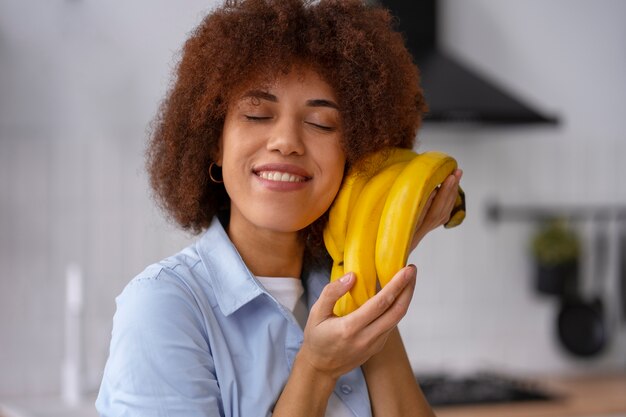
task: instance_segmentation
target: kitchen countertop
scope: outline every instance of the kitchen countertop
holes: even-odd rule
[[[626,417],[626,372],[608,375],[553,377],[535,378],[537,384],[557,397],[555,400],[543,401],[534,401],[487,405],[447,406],[434,407],[434,411],[438,417],[479,417],[545,417],[574,416],[597,416],[610,415]]]
[[[536,385],[556,396],[556,400],[519,402],[487,405],[447,406],[433,407],[437,417],[566,417],[617,416],[626,417],[626,373],[609,375],[534,378]],[[97,416],[93,403],[94,398],[87,398],[79,407],[67,408],[57,399],[18,402],[10,409],[3,408],[0,403],[0,416],[23,417],[78,417]]]

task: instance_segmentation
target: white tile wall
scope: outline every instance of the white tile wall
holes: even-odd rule
[[[426,129],[421,133],[423,149],[441,149],[457,156],[465,172],[463,183],[468,196],[468,219],[456,232],[441,230],[411,256],[422,272],[411,315],[401,324],[416,369],[427,369],[445,364],[458,369],[505,368],[528,373],[556,371],[573,372],[626,369],[626,327],[612,323],[612,344],[602,357],[586,361],[577,360],[564,353],[554,336],[554,318],[558,310],[556,300],[536,295],[532,288],[532,271],[526,251],[534,225],[525,223],[488,224],[485,219],[485,203],[492,198],[506,204],[586,205],[595,204],[624,204],[626,197],[621,159],[626,152],[626,31],[617,18],[626,14],[626,5],[613,1],[594,3],[553,1],[548,3],[538,1],[448,0],[443,3],[444,47],[469,65],[488,74],[527,101],[546,111],[558,113],[563,121],[558,128]],[[607,271],[606,300],[611,309],[615,306],[616,275],[614,269]],[[586,290],[593,289],[591,270],[587,264]],[[588,224],[576,225],[586,238],[590,237]],[[613,222],[607,225],[614,238],[618,225]],[[443,255],[448,250],[453,260]],[[613,254],[611,266],[617,264]]]
[[[115,297],[126,282],[147,264],[178,250],[192,239],[164,222],[148,197],[143,165],[144,129],[166,87],[172,54],[208,4],[199,1],[182,11],[172,3],[147,1],[136,4],[75,2],[47,3],[34,20],[27,20],[34,2],[0,3],[0,397],[58,394],[63,346],[64,269],[70,261],[82,265],[85,278],[84,369],[85,389],[95,391],[106,356]],[[448,30],[444,42],[458,55],[485,70],[530,101],[561,115],[563,122],[558,128],[426,128],[420,133],[421,149],[440,149],[456,156],[465,172],[463,183],[468,199],[468,218],[460,229],[434,231],[410,258],[418,267],[419,281],[410,312],[401,327],[413,363],[418,371],[449,369],[454,371],[493,368],[530,373],[552,370],[566,372],[626,368],[626,336],[621,325],[610,350],[600,358],[584,362],[565,356],[553,336],[553,321],[557,306],[553,300],[534,295],[526,249],[533,225],[522,223],[491,224],[486,220],[485,203],[492,197],[504,203],[626,203],[622,157],[626,152],[626,30],[621,17],[626,15],[625,3],[617,1],[554,0],[548,3],[537,0],[449,0],[444,3]]]

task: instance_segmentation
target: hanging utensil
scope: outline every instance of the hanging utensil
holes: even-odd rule
[[[606,347],[608,335],[605,317],[605,308],[602,297],[604,288],[608,250],[608,239],[604,225],[596,225],[595,233],[591,235],[593,242],[593,258],[592,278],[595,288],[596,295],[589,299],[582,294],[580,288],[570,296],[563,297],[557,320],[558,335],[561,342],[565,348],[575,355],[583,357],[590,357],[598,354]]]

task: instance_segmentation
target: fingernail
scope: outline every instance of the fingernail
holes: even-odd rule
[[[339,281],[343,284],[347,284],[351,279],[352,275],[353,274],[349,273],[339,279]]]
[[[417,271],[417,269],[416,265],[412,264],[409,264],[408,267],[412,269],[412,271],[407,273],[408,276],[416,275]]]

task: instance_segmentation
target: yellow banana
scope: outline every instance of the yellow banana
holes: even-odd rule
[[[343,262],[343,253],[345,238],[351,205],[350,202],[358,196],[367,181],[365,177],[351,173],[346,176],[329,212],[329,218],[323,234],[325,244],[329,253],[335,262]]]
[[[334,314],[338,316],[342,316],[350,312],[356,310],[357,306],[350,292],[345,293],[336,303],[333,310]],[[343,264],[333,263],[331,274],[331,281],[338,279],[344,275],[344,271]]]
[[[389,192],[382,214],[377,236],[375,257],[376,269],[381,287],[384,287],[399,270],[404,267],[408,256],[408,251],[415,229],[417,220],[432,191],[446,179],[457,167],[456,161],[451,157],[443,153],[430,151],[420,154],[406,165]]]
[[[465,205],[465,194],[462,188],[459,185],[458,192],[455,203],[451,212],[449,221],[443,226],[446,228],[452,228],[457,226],[462,223],[465,217],[466,206]]]
[[[323,235],[326,247],[334,261],[342,262],[346,234],[350,216],[360,193],[369,179],[382,169],[397,162],[408,161],[417,155],[413,150],[401,148],[387,148],[387,149],[371,154],[357,162],[346,176],[329,212],[329,219]]]
[[[330,229],[327,224],[323,231],[323,239],[327,250],[334,262],[339,263],[339,262],[343,263],[343,251],[340,252],[335,245],[335,241],[331,234]]]
[[[329,219],[324,232],[324,243],[333,260],[331,282],[343,276],[345,271],[354,271],[357,278],[352,289],[335,304],[334,313],[340,317],[353,311],[375,294],[377,277],[381,288],[405,265],[409,248],[419,216],[432,191],[456,169],[456,160],[442,152],[426,152],[419,155],[411,150],[396,148],[390,148],[370,155],[356,164],[347,175],[329,213]],[[446,228],[456,227],[465,219],[465,194],[459,186],[457,197]]]
[[[368,181],[359,196],[348,225],[345,243],[343,267],[345,271],[355,272],[356,280],[349,293],[354,301],[354,305],[358,306],[375,294],[377,280],[375,262],[374,263],[376,237],[383,209],[388,193],[396,178],[406,166],[406,162],[401,162],[392,165],[382,170]]]

